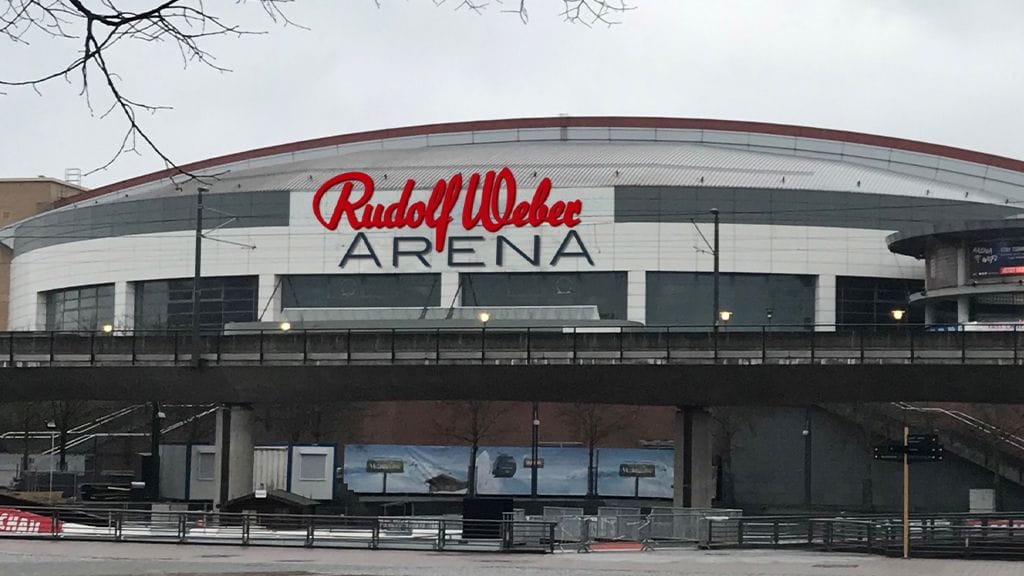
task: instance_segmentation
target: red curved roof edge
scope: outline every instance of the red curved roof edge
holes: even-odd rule
[[[193,172],[225,164],[262,157],[365,141],[448,133],[510,129],[579,127],[620,128],[648,128],[732,131],[820,139],[891,148],[987,165],[1024,173],[1024,161],[953,147],[912,140],[839,130],[760,122],[688,118],[646,117],[560,116],[548,117],[490,120],[431,124],[351,133],[312,139],[265,147],[206,159],[120,181],[60,200],[56,205],[62,206],[187,172]]]

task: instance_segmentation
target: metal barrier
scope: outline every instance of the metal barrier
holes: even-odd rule
[[[600,507],[598,515],[584,515],[582,508],[545,507],[543,520],[555,524],[554,538],[559,546],[583,552],[591,551],[595,546],[608,543],[634,543],[638,549],[653,549],[663,547],[696,544],[700,539],[700,534],[706,518],[728,518],[741,516],[743,511],[728,509],[665,508],[653,508],[649,514],[640,514],[639,508]]]
[[[772,326],[678,326],[664,327],[620,326],[593,328],[583,327],[296,330],[239,331],[201,334],[197,347],[187,332],[162,331],[62,332],[0,332],[0,367],[82,366],[101,365],[182,365],[191,363],[196,350],[204,363],[217,365],[452,364],[482,363],[501,364],[998,364],[1017,365],[1024,363],[1017,324],[998,331],[975,331],[959,325],[955,330],[939,331],[923,326],[776,325]]]
[[[243,514],[182,511],[114,510],[71,508],[20,508],[0,510],[0,539],[7,537],[130,542],[159,542],[310,547],[509,552],[514,551],[553,552],[555,544],[555,523],[523,520],[469,520],[439,517],[358,517],[319,515]]]
[[[832,551],[875,553],[893,556],[902,555],[902,520],[886,516],[869,516],[832,518],[785,516],[770,517],[712,518],[705,521],[706,531],[700,542],[701,546],[707,548],[740,547],[802,547]],[[983,514],[912,515],[909,525],[909,541],[910,555],[916,557],[936,557],[965,558],[969,557],[1024,558],[1024,513]]]

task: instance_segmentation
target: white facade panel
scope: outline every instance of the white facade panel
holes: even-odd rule
[[[796,137],[770,134],[749,134],[749,145],[753,148],[763,148],[770,152],[784,151],[791,152],[796,148]]]
[[[567,129],[567,137],[571,139],[584,140],[610,140],[610,133],[608,128],[590,127],[571,127]]]
[[[652,128],[611,128],[609,131],[609,138],[613,140],[642,141],[651,141],[656,139],[656,130]]]
[[[527,129],[518,129],[518,137],[520,141],[543,140],[560,140],[562,132],[560,128],[527,128]]]
[[[798,137],[796,140],[796,149],[802,151],[823,153],[834,156],[841,156],[844,152],[844,147],[843,143],[830,140],[825,140],[813,138]]]
[[[746,132],[739,132],[712,130],[705,130],[703,134],[703,142],[707,144],[716,144],[749,145],[750,134]]]
[[[215,476],[216,476],[216,448],[211,445],[192,445],[189,472],[189,500],[215,500],[217,495]]]
[[[187,500],[188,465],[187,467],[189,446],[185,445],[161,445],[159,449],[160,465],[160,477],[159,490],[161,498],[176,500]]]
[[[473,143],[488,143],[511,142],[518,140],[519,136],[517,128],[504,130],[482,131],[473,133]]]
[[[334,496],[334,492],[336,457],[336,446],[309,446],[293,445],[291,452],[291,492],[304,497],[316,500],[331,500]]]
[[[703,138],[703,130],[673,129],[665,129],[659,128],[655,130],[657,140],[661,141],[676,142],[700,142]]]
[[[441,146],[467,144],[471,144],[474,142],[473,133],[469,132],[460,132],[458,133],[432,134],[427,136],[427,142],[428,146]]]
[[[289,450],[287,446],[258,446],[254,449],[253,472],[253,490],[262,489],[271,489],[288,490],[288,464]]]

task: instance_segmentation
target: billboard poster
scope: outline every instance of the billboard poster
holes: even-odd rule
[[[362,494],[417,494],[462,495],[467,494],[470,447],[460,446],[367,445],[347,445],[345,449],[344,480],[349,490]],[[540,447],[537,462],[533,463],[530,446],[486,446],[478,448],[476,466],[477,494],[491,496],[528,496],[531,492],[532,467],[536,465],[538,472],[538,494],[544,496],[583,496],[587,495],[588,449],[579,447]],[[673,487],[673,450],[604,448],[596,450],[597,491],[600,496],[671,498]]]
[[[482,447],[478,450],[477,463],[477,493],[483,495],[529,495],[531,491],[532,468],[531,447]],[[538,495],[586,496],[588,458],[586,449],[575,448],[540,447],[538,457]]]
[[[598,449],[597,458],[598,484],[598,494],[602,496],[638,497],[663,498],[673,498],[673,463],[674,452],[670,450],[646,449],[608,449]]]
[[[356,493],[373,494],[465,494],[467,489],[469,447],[453,446],[378,445],[345,445],[343,476],[348,489]]]
[[[60,532],[62,527],[60,522],[57,523],[56,530],[54,530],[54,520],[50,517],[28,512],[13,508],[0,508],[0,532],[27,534],[36,534],[43,533]]]
[[[979,278],[1018,275],[1024,275],[1024,238],[1018,239],[1005,239],[981,242],[977,242],[969,246],[967,256],[968,271],[972,278]]]

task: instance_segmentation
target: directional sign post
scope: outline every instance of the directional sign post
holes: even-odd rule
[[[887,461],[902,462],[903,466],[903,558],[909,558],[909,463],[914,462],[929,462],[942,461],[944,454],[944,447],[939,443],[937,435],[931,434],[909,434],[909,427],[904,426],[902,443],[891,443],[875,446],[873,450],[873,459]]]
[[[649,463],[622,463],[619,467],[619,477],[634,477],[634,498],[639,498],[639,484],[640,478],[651,478],[656,476],[656,465]]]
[[[404,461],[399,459],[367,459],[366,468],[367,473],[377,473],[382,474],[382,494],[386,494],[387,490],[387,477],[389,473],[404,473]]]

